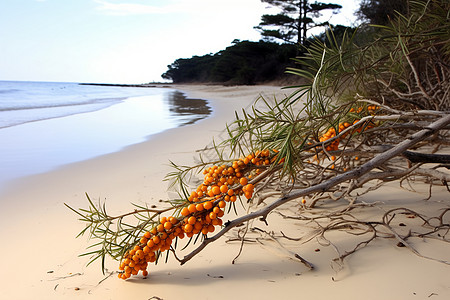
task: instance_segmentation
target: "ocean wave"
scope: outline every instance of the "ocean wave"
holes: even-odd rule
[[[34,109],[44,109],[48,108],[67,107],[75,107],[75,108],[80,106],[96,104],[111,103],[111,104],[118,103],[128,98],[126,97],[121,97],[119,98],[104,98],[90,99],[86,101],[82,102],[58,103],[43,104],[35,103],[27,103],[20,106],[11,106],[11,102],[9,104],[10,106],[5,107],[8,103],[0,103],[0,112],[7,111],[14,111]]]

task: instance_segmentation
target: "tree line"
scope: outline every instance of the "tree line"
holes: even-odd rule
[[[165,79],[170,80],[174,83],[207,83],[240,84],[248,85],[274,81],[289,82],[293,77],[284,71],[289,67],[293,67],[294,63],[292,59],[301,55],[316,38],[326,43],[327,36],[325,32],[317,36],[307,38],[307,32],[316,27],[323,27],[333,31],[334,35],[338,40],[347,32],[353,32],[355,28],[340,26],[332,26],[326,22],[317,22],[323,11],[330,10],[337,13],[342,6],[338,4],[316,2],[312,3],[307,0],[260,0],[273,7],[278,8],[279,12],[275,14],[264,14],[259,25],[253,27],[260,32],[262,37],[258,42],[234,40],[232,45],[217,53],[176,59],[161,76]],[[391,1],[387,0],[362,0],[357,15],[358,19],[373,24],[385,25],[396,13],[407,13],[408,0]],[[362,43],[374,28],[369,28],[360,38]]]

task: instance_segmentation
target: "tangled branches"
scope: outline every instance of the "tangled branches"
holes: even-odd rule
[[[266,246],[269,241],[274,241],[282,248],[285,255],[293,259],[298,259],[310,269],[314,268],[313,263],[307,261],[291,250],[282,243],[283,240],[300,244],[304,244],[314,239],[318,240],[321,245],[330,246],[336,251],[337,257],[333,259],[339,270],[344,267],[344,259],[378,239],[391,239],[397,242],[396,247],[405,247],[419,257],[450,265],[450,261],[422,255],[409,241],[415,239],[432,239],[449,244],[450,223],[446,221],[450,208],[445,209],[437,216],[429,217],[407,208],[399,207],[384,212],[379,220],[360,220],[348,211],[344,212],[340,211],[323,213],[304,210],[301,215],[287,215],[280,212],[276,212],[283,218],[302,222],[302,226],[312,228],[308,233],[298,237],[289,236],[282,231],[278,234],[255,227],[249,228],[245,233],[237,231],[237,237],[231,237],[228,242],[243,241],[244,236],[247,243],[256,242]],[[346,250],[343,254],[340,248],[326,235],[335,231],[351,235],[360,239],[353,248]],[[406,220],[413,220],[417,225],[408,224]]]
[[[354,42],[356,35],[349,37],[345,35],[340,42],[330,33],[328,43],[316,43],[310,48],[307,56],[300,59],[301,68],[289,70],[309,81],[284,99],[271,101],[262,98],[249,110],[244,110],[226,130],[227,138],[200,154],[198,165],[182,166],[172,163],[174,170],[167,178],[177,190],[179,197],[168,201],[169,206],[163,210],[156,210],[146,207],[137,207],[135,211],[116,217],[109,216],[104,205],[95,206],[89,199],[90,209],[74,210],[88,226],[82,232],[89,231],[92,238],[100,240],[89,253],[94,259],[109,256],[121,260],[119,278],[126,279],[141,272],[146,276],[148,263],[158,262],[166,252],[166,260],[171,254],[183,265],[210,244],[242,224],[258,219],[266,223],[269,214],[278,210],[281,206],[301,199],[299,206],[312,210],[327,202],[344,200],[349,202],[342,210],[321,216],[306,216],[302,209],[298,218],[316,222],[317,227],[312,236],[325,238],[325,233],[335,230],[346,230],[352,234],[370,234],[369,238],[361,242],[352,250],[343,254],[335,247],[338,254],[336,262],[341,263],[346,256],[367,245],[377,237],[393,238],[416,254],[421,255],[406,241],[413,237],[437,237],[444,242],[448,242],[449,223],[444,220],[449,208],[436,218],[425,217],[405,208],[391,209],[378,221],[359,220],[350,216],[348,212],[360,206],[359,197],[394,181],[412,190],[418,182],[429,184],[430,198],[433,185],[441,187],[450,193],[450,155],[447,148],[450,144],[449,79],[449,5],[447,1],[416,1],[409,16],[401,16],[389,26],[380,28],[381,33],[371,44],[360,46]],[[401,234],[391,225],[395,215],[406,212],[418,217],[430,228],[429,232]],[[178,242],[185,237],[189,239],[183,249],[199,242],[191,252],[179,259]],[[234,211],[238,216],[233,219],[222,221]],[[294,256],[306,265],[313,267],[298,255]],[[317,219],[328,219],[327,224],[317,223]],[[200,180],[196,176],[203,171],[204,179]]]

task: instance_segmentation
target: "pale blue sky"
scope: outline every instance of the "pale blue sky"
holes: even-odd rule
[[[260,0],[0,0],[0,80],[89,82],[128,83],[142,83],[162,80],[160,76],[175,59],[216,52],[229,46],[234,39],[258,41],[261,35],[252,27],[258,25],[262,14],[270,12]],[[354,19],[353,12],[358,6],[359,0],[338,0],[329,2],[340,3],[343,7],[340,14],[331,17],[331,23],[349,25]]]

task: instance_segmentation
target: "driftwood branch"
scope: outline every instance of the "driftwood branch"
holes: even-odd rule
[[[315,193],[328,191],[333,187],[339,184],[350,180],[359,178],[375,168],[381,167],[385,163],[394,157],[400,155],[413,146],[450,124],[450,114],[444,114],[441,118],[427,126],[426,128],[415,133],[398,144],[385,152],[377,155],[367,162],[359,167],[318,184],[301,190],[296,190],[283,197],[278,199],[261,209],[233,220],[226,223],[224,228],[212,237],[206,239],[195,249],[184,257],[180,262],[184,264],[200,252],[209,244],[218,239],[233,228],[253,219],[260,218],[264,221],[269,213],[278,207],[292,200]]]

